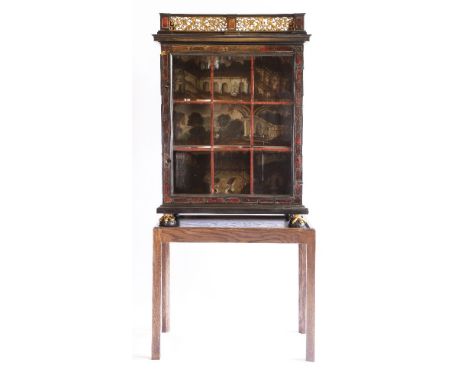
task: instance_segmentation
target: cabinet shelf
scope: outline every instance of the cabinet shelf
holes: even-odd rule
[[[252,105],[250,104],[259,105],[292,105],[295,103],[292,101],[248,101],[234,100],[200,99],[174,99],[173,102],[175,104],[208,104],[212,103],[219,104],[233,104]]]
[[[227,145],[201,146],[178,145],[173,147],[173,151],[196,151],[200,152],[221,151],[251,151],[249,150],[258,151],[281,152],[291,152],[291,148],[286,146],[249,146]]]

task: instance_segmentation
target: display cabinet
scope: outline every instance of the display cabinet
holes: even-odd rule
[[[160,30],[153,38],[161,44],[160,68],[161,72],[162,169],[163,203],[156,211],[165,214],[161,220],[163,226],[177,225],[177,215],[186,213],[235,214],[290,214],[292,226],[304,224],[303,219],[295,215],[308,213],[302,202],[302,185],[303,45],[310,37],[304,30],[304,14],[264,15],[200,15],[160,14]]]

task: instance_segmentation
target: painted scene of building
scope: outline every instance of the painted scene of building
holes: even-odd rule
[[[254,145],[258,146],[262,146],[266,145],[271,146],[291,146],[292,126],[293,117],[292,114],[292,106],[278,105],[256,105],[254,109]]]
[[[173,121],[172,120],[173,127],[174,145],[210,145],[211,112],[209,105],[191,104],[174,104]]]
[[[211,94],[210,83],[211,67],[213,64],[213,90],[215,99],[224,100],[237,100],[250,101],[250,58],[246,57],[221,56],[212,58],[205,56],[186,56],[178,55],[173,57],[173,92],[174,98],[191,100],[198,99],[211,99]]]
[[[292,99],[293,89],[293,56],[278,56],[274,57],[270,56],[261,56],[255,58],[255,75],[254,79],[255,89],[255,101],[289,101]]]

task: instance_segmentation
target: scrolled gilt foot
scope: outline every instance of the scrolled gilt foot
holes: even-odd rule
[[[302,228],[309,227],[307,221],[302,217],[304,216],[297,214],[293,214],[295,215],[290,215],[289,220],[288,226],[291,228]]]
[[[179,223],[175,215],[171,214],[165,214],[160,218],[159,223],[159,225],[162,227],[175,227],[179,225]]]

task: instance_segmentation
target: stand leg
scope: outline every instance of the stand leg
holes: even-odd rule
[[[307,240],[306,248],[307,254],[307,269],[306,273],[307,281],[307,291],[306,296],[307,300],[306,305],[306,361],[314,361],[315,355],[315,279],[315,232],[311,230],[310,232],[310,236]]]
[[[305,320],[306,298],[306,244],[300,243],[299,246],[298,276],[299,282],[299,301],[298,299],[299,307],[299,333],[305,334]]]
[[[151,359],[156,360],[160,359],[160,344],[161,322],[161,255],[162,249],[159,229],[154,230],[153,245],[153,292],[152,301],[153,305],[152,328],[152,352]]]
[[[163,243],[162,246],[162,332],[168,332],[170,328],[170,243]]]

